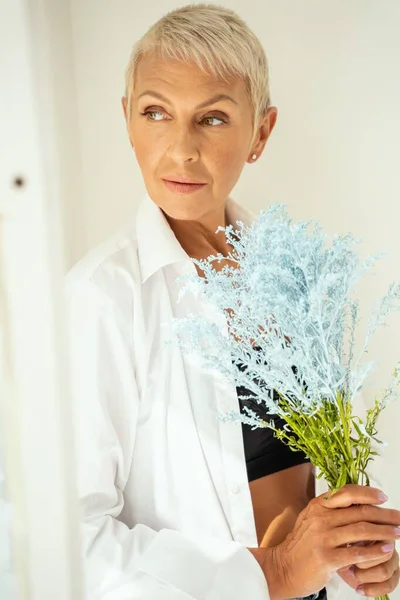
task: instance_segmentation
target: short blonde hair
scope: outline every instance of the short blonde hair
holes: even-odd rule
[[[268,61],[261,42],[244,21],[232,10],[212,4],[193,4],[176,9],[168,13],[155,23],[133,47],[125,75],[125,96],[130,114],[136,70],[141,57],[146,54],[154,53],[162,58],[170,58],[196,63],[203,71],[207,71],[225,80],[230,76],[240,76],[245,80],[253,110],[253,120],[254,132],[270,104],[269,78]]]

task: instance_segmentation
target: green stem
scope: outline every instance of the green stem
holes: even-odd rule
[[[337,403],[339,410],[339,414],[342,422],[344,438],[347,452],[346,453],[348,461],[347,465],[348,465],[350,471],[349,473],[352,483],[358,483],[358,472],[355,468],[355,464],[354,457],[352,450],[350,435],[350,421],[349,416],[346,414],[344,405],[342,396],[339,392],[337,395]]]
[[[352,413],[352,406],[344,394],[338,393],[335,405],[325,402],[312,418],[300,412],[295,412],[286,400],[281,397],[281,403],[285,411],[284,419],[297,439],[293,439],[291,434],[274,429],[276,434],[292,448],[304,451],[309,457],[314,465],[319,468],[333,493],[343,485],[347,483],[364,484],[364,475],[372,449],[367,442],[366,436],[359,434],[359,440],[352,439],[353,422]],[[375,600],[390,600],[388,595],[375,597]]]

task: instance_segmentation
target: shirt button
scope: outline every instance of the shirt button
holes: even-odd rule
[[[237,484],[236,486],[232,487],[231,492],[231,494],[236,495],[240,492],[240,488]]]

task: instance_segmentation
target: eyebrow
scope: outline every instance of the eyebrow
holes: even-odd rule
[[[238,106],[238,102],[230,96],[226,94],[220,93],[201,103],[195,107],[196,110],[204,108],[215,103],[219,101],[225,100],[233,103]],[[147,90],[138,96],[138,100],[143,96],[147,95],[152,96],[161,100],[166,103],[170,104],[170,101],[164,96],[160,93],[152,90]]]

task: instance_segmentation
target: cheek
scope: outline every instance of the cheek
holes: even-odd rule
[[[157,144],[151,143],[151,141],[148,137],[144,136],[139,136],[134,144],[135,149],[135,153],[137,161],[143,173],[145,174],[155,169],[156,165],[160,162],[160,159],[162,155],[162,151],[161,144]]]
[[[228,184],[233,181],[236,181],[242,170],[247,157],[245,153],[243,144],[239,144],[233,140],[231,144],[225,144],[221,147],[215,149],[210,165],[210,169],[217,175],[219,179],[227,182]]]
[[[145,172],[152,168],[158,161],[163,152],[162,149],[163,145],[159,135],[154,132],[141,121],[134,121],[131,125],[131,138],[135,151],[136,158],[141,169]]]
[[[246,160],[246,152],[247,144],[245,138],[239,127],[231,130],[228,135],[224,135],[221,140],[216,140],[216,142],[209,144],[211,152],[219,163],[229,164],[233,168]]]

